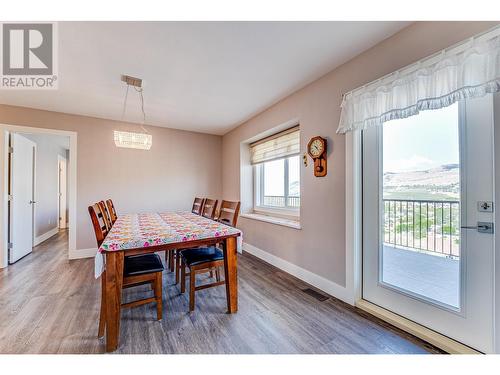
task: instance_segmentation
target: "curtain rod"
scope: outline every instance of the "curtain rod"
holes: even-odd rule
[[[412,67],[421,63],[429,60],[441,54],[454,49],[460,47],[469,42],[485,37],[485,39],[491,38],[495,37],[500,36],[500,26],[494,26],[494,27],[485,31],[463,40],[443,49],[428,56],[395,71],[385,75],[380,78],[376,79],[354,89],[342,94],[342,99],[347,95],[362,89],[383,80],[404,70],[410,69]]]

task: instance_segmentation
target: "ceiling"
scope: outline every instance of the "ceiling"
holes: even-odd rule
[[[21,133],[21,134],[37,143],[41,141],[45,142],[50,143],[58,147],[68,150],[70,149],[70,140],[69,136],[63,136],[55,135],[40,133]]]
[[[59,90],[0,91],[0,103],[117,120],[121,119],[126,85],[120,81],[121,73],[143,78],[146,124],[216,134],[223,134],[305,85],[407,26],[410,22],[334,22],[59,22]],[[128,104],[124,120],[138,123],[142,121],[138,93],[131,90],[128,97]]]

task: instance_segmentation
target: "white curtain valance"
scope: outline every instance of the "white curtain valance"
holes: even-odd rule
[[[251,144],[250,146],[251,154],[251,164],[256,164],[264,162],[283,158],[299,154],[300,152],[300,135],[298,126],[284,131]]]
[[[500,27],[488,33],[476,38],[472,38],[455,47],[441,52],[412,65],[344,95],[341,107],[340,123],[337,134],[378,125],[390,120],[405,118],[417,114],[422,110],[443,108],[452,104],[459,100],[467,98],[481,97],[486,94],[500,91]]]

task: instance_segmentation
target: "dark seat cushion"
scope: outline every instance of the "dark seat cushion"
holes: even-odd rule
[[[200,248],[196,248],[183,250],[181,253],[181,257],[182,257],[185,264],[189,266],[196,265],[200,264],[224,259],[223,252],[219,249],[215,247],[204,247]]]
[[[124,262],[124,276],[133,276],[150,273],[159,272],[165,270],[158,254],[145,254],[143,255],[139,255],[129,256],[125,257]]]

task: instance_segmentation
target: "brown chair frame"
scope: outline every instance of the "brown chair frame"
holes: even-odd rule
[[[117,218],[116,210],[115,209],[112,199],[107,199],[106,202],[106,204],[110,218],[112,225],[116,222]]]
[[[112,226],[112,223],[108,210],[104,201],[101,201],[97,203],[99,206],[101,215],[106,226],[108,231],[111,230]]]
[[[207,198],[203,198],[203,202],[201,210],[201,216],[214,220],[216,214],[217,208],[218,200],[211,199]],[[180,276],[181,269],[180,262],[180,253],[182,250],[177,249],[174,254],[173,252],[168,255],[166,255],[170,261],[170,270],[173,271],[172,267],[175,267],[175,283],[178,284]],[[174,263],[174,257],[175,255],[175,266]],[[194,198],[197,199],[202,199],[200,198]]]
[[[93,205],[88,207],[88,210],[90,215],[94,230],[98,247],[100,247],[106,236],[109,230],[104,218],[103,214],[101,210],[101,206],[98,202]]]
[[[220,276],[220,267],[224,267],[224,260],[220,260],[207,262],[190,266],[182,264],[180,251],[177,255],[177,263],[181,271],[181,293],[185,292],[186,277],[189,276],[190,280],[189,291],[189,310],[190,312],[194,311],[195,303],[195,291],[223,285],[227,282],[225,279],[221,281]],[[223,199],[217,221],[230,226],[236,226],[239,214],[240,206],[240,202],[223,201]],[[213,270],[215,270],[216,282],[196,286],[195,282],[197,273],[203,273],[210,272],[210,276],[213,277]],[[186,267],[189,268],[189,273],[186,273]],[[220,244],[224,247],[224,242]]]
[[[217,221],[230,226],[235,227],[239,216],[240,206],[240,202],[234,202],[230,201],[222,200],[218,215],[217,217]]]
[[[201,215],[202,212],[205,199],[203,198],[201,198],[195,197],[192,208],[192,210],[191,212],[198,215]]]
[[[154,302],[156,302],[158,320],[162,319],[163,306],[162,299],[162,271],[139,275],[129,276],[124,276],[122,288],[127,288],[145,284],[151,284],[151,287],[154,292],[154,297],[137,300],[120,305],[124,308],[130,308]],[[93,226],[98,246],[99,248],[109,231],[105,223],[105,215],[102,214],[101,209],[102,203],[100,202],[88,207],[89,212]],[[98,337],[104,336],[106,323],[106,270],[101,276],[101,299],[100,314],[98,332]]]
[[[210,198],[205,198],[204,201],[202,212],[202,216],[206,218],[213,219],[215,218],[215,216],[217,208],[218,200],[208,199]]]

